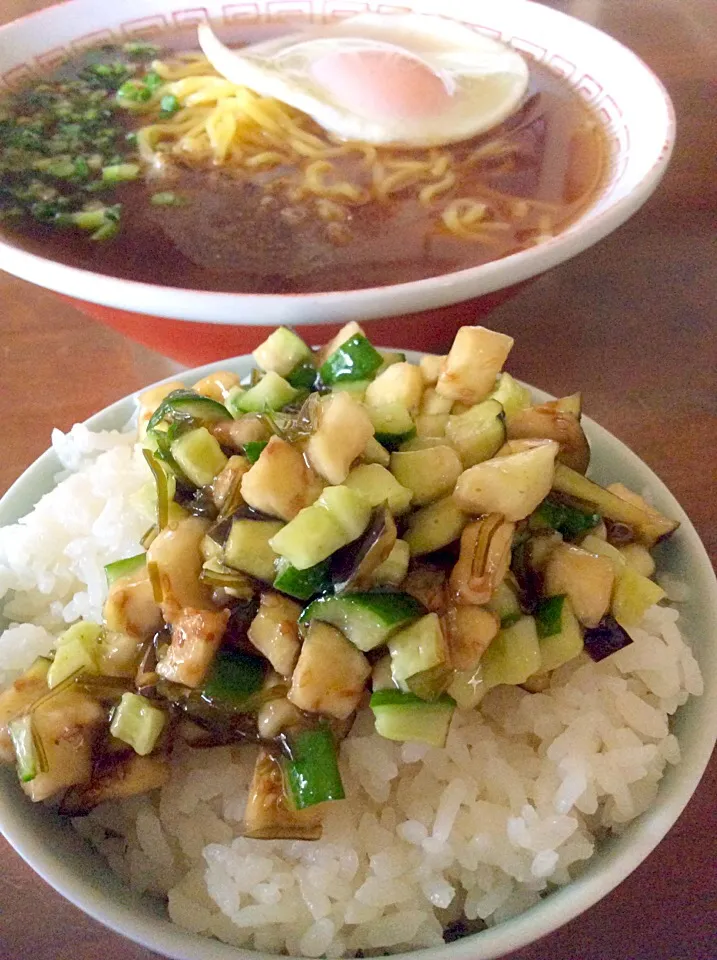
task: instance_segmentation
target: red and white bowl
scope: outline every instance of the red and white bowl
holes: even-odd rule
[[[660,81],[636,55],[615,40],[583,22],[528,0],[404,0],[397,4],[358,0],[253,0],[247,3],[204,0],[201,7],[186,0],[126,0],[112,5],[96,0],[70,0],[0,28],[0,91],[22,84],[66,55],[100,43],[147,36],[165,28],[185,26],[210,19],[218,24],[254,24],[320,22],[369,10],[385,14],[411,10],[450,17],[492,37],[502,39],[531,60],[560,75],[596,113],[608,133],[611,153],[608,174],[594,204],[563,232],[543,244],[490,263],[425,280],[366,289],[301,295],[221,293],[132,282],[72,267],[26,252],[7,238],[0,239],[0,267],[10,273],[74,299],[83,311],[150,347],[186,363],[206,362],[254,347],[275,324],[315,325],[310,339],[324,342],[339,325],[351,319],[373,321],[372,336],[380,342],[416,342],[428,350],[449,344],[459,320],[483,315],[519,284],[584,251],[626,221],[648,198],[663,176],[673,147],[675,124],[672,105]],[[470,300],[470,307],[454,308]]]

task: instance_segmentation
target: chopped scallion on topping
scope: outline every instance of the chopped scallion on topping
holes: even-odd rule
[[[134,80],[127,80],[117,91],[116,97],[119,105],[130,109],[147,102],[152,98],[152,90],[144,83]]]
[[[167,119],[174,115],[180,108],[180,104],[178,98],[173,94],[165,94],[160,101],[160,118]]]
[[[180,206],[184,204],[183,198],[171,191],[162,191],[152,195],[150,203],[155,206]]]
[[[102,177],[104,181],[113,183],[130,181],[139,178],[140,170],[139,164],[135,163],[121,163],[115,165],[103,167],[102,172]]]
[[[139,41],[128,41],[122,45],[122,51],[131,57],[144,58],[156,57],[159,52],[159,48],[155,45],[147,42]]]

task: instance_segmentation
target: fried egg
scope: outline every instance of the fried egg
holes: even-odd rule
[[[508,46],[443,17],[407,13],[386,15],[364,14],[315,30],[309,30],[234,50],[223,44],[206,23],[199,26],[199,45],[215,69],[228,80],[264,96],[275,98],[311,116],[324,130],[342,140],[394,146],[419,147],[438,146],[467,139],[495,127],[513,113],[521,103],[528,85],[529,73],[525,60]]]

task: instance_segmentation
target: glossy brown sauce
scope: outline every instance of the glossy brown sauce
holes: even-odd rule
[[[8,239],[33,253],[77,267],[122,278],[169,286],[228,292],[301,293],[355,289],[413,281],[465,269],[518,252],[536,241],[535,217],[510,219],[510,226],[489,245],[456,237],[437,224],[436,210],[426,209],[409,193],[354,208],[349,221],[350,241],[336,243],[327,234],[326,223],[300,204],[289,207],[279,191],[267,201],[267,183],[281,175],[281,169],[262,174],[214,167],[197,169],[172,162],[166,171],[122,187],[116,199],[123,204],[122,230],[109,242],[92,242],[83,234],[27,221],[17,228],[2,227]],[[487,135],[448,147],[458,158],[516,128],[521,150],[510,170],[485,164],[462,173],[451,196],[480,195],[479,185],[504,194],[539,200],[551,205],[552,233],[561,231],[594,202],[607,150],[600,123],[567,84],[540,66],[531,65],[530,89],[520,113]],[[182,207],[156,207],[149,202],[152,194],[170,189],[188,200]],[[345,173],[357,179],[366,175],[356,159],[340,158]],[[177,38],[159,37],[162,45],[177,47]]]

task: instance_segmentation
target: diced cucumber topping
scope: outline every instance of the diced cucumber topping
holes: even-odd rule
[[[514,617],[513,623],[522,616],[521,608],[515,591],[504,580],[499,583],[489,601],[485,604],[486,608],[497,615],[501,621],[510,617]]]
[[[336,350],[330,354],[319,370],[322,381],[329,386],[343,380],[355,381],[372,379],[378,370],[383,364],[383,358],[366,337],[360,334],[356,334],[347,340]]]
[[[375,569],[372,576],[373,582],[376,586],[399,586],[406,577],[410,560],[410,548],[404,540],[397,539],[389,555],[384,562]]]
[[[261,657],[243,653],[232,649],[218,651],[202,690],[202,698],[213,703],[240,708],[262,687],[264,681],[266,661]]]
[[[374,714],[376,731],[382,736],[388,739],[405,742],[421,742],[438,747],[444,747],[455,707],[455,701],[445,694],[431,703],[423,700],[411,693],[395,690],[386,689],[374,692],[371,697],[370,706]]]
[[[244,444],[244,454],[249,463],[254,464],[259,458],[263,450],[267,445],[269,441],[249,441]]]
[[[281,409],[296,398],[298,391],[293,387],[282,377],[273,371],[268,371],[256,385],[242,392],[232,396],[232,408],[242,413],[251,412],[275,411]]]
[[[348,542],[346,535],[334,517],[327,509],[315,504],[304,509],[272,538],[271,545],[276,554],[280,555],[298,570],[305,570],[314,566],[324,560]]]
[[[224,405],[210,398],[202,396],[193,391],[181,389],[172,392],[162,401],[148,423],[147,432],[154,430],[162,421],[175,422],[175,421],[204,423],[227,419],[231,419],[229,412]]]
[[[615,584],[611,605],[612,614],[621,626],[632,626],[639,623],[648,609],[666,597],[665,591],[657,583],[642,575],[627,565]]]
[[[32,716],[28,714],[22,717],[12,720],[8,725],[8,731],[16,757],[18,778],[24,783],[32,781],[40,771],[40,762],[36,748],[33,732]]]
[[[300,511],[271,542],[272,548],[299,570],[305,570],[324,560],[337,550],[359,537],[369,523],[371,507],[363,496],[345,486],[326,487],[320,498],[312,505]]]
[[[314,387],[317,375],[317,371],[313,361],[309,360],[298,364],[286,377],[287,382],[296,389],[301,391],[305,390],[312,391]]]
[[[406,357],[405,353],[379,350],[383,362],[376,372],[375,377],[379,376],[386,369],[390,366],[400,363],[406,362]]]
[[[492,458],[504,443],[506,438],[505,416],[501,404],[494,399],[489,399],[476,405],[465,413],[449,417],[446,426],[446,436],[461,457],[464,467],[468,468]]]
[[[412,556],[424,555],[445,547],[457,540],[468,521],[468,517],[458,506],[451,495],[425,507],[412,514],[408,522],[408,529],[403,537],[409,545]]]
[[[556,669],[580,654],[583,648],[583,637],[582,630],[567,596],[556,596],[543,601],[536,610],[536,622],[541,658],[540,672],[546,672]]]
[[[394,683],[403,690],[411,690],[423,699],[434,699],[443,692],[448,675],[447,667],[448,649],[437,613],[429,613],[410,625],[393,634],[387,642],[391,658],[391,670]]]
[[[285,378],[299,365],[303,362],[311,359],[312,355],[311,350],[301,338],[291,330],[285,327],[278,327],[253,353],[254,358],[260,368],[267,372],[272,371]]]
[[[246,519],[234,520],[224,548],[224,564],[271,584],[274,580],[275,564],[278,557],[270,542],[285,526],[279,521],[263,521]]]
[[[481,662],[484,682],[486,689],[502,684],[517,685],[524,683],[532,674],[541,670],[541,653],[534,618],[525,616],[511,626],[500,630],[483,655]]]
[[[559,633],[561,629],[563,606],[566,599],[566,595],[562,594],[549,597],[541,601],[538,605],[534,613],[536,624],[538,639],[541,640],[551,637]]]
[[[529,523],[532,529],[550,528],[556,530],[569,540],[577,540],[598,525],[602,519],[600,514],[582,511],[570,505],[546,498],[531,515]]]
[[[375,439],[383,446],[390,451],[396,450],[405,442],[415,436],[415,425],[407,408],[399,403],[390,403],[379,406],[370,406],[366,408],[375,430]]]
[[[145,552],[107,564],[104,568],[108,586],[111,586],[118,579],[138,572],[146,566],[146,551]]]
[[[384,644],[391,635],[424,614],[423,606],[407,593],[365,593],[346,594],[340,597],[324,597],[314,601],[301,614],[300,623],[307,624],[314,619],[331,624],[339,629],[359,649],[365,652]]]
[[[310,806],[327,801],[344,799],[345,794],[339,770],[336,746],[333,735],[328,727],[323,726],[317,729],[301,731],[290,739],[291,758],[284,762],[285,779],[293,805],[297,809],[304,809]]]
[[[499,375],[496,388],[488,397],[500,403],[506,416],[509,417],[530,405],[532,400],[530,391],[519,383],[508,372],[503,372]]]
[[[328,510],[344,532],[348,542],[358,538],[366,528],[371,512],[371,507],[362,494],[344,485],[326,487],[316,503]]]
[[[198,487],[206,486],[212,483],[214,479],[227,463],[227,458],[223,452],[219,443],[206,428],[202,426],[186,433],[177,438],[171,445],[170,450],[172,456],[186,477]]]
[[[110,731],[114,737],[130,745],[137,754],[144,757],[153,751],[167,721],[167,715],[146,698],[135,693],[124,693],[113,714]]]
[[[331,386],[331,393],[343,392],[348,393],[359,402],[363,402],[370,381],[363,380],[355,381],[347,381],[341,381]]]
[[[424,505],[451,494],[463,469],[459,456],[450,445],[446,444],[426,449],[391,453],[390,470],[402,487],[412,492],[414,505]]]
[[[275,589],[303,601],[310,599],[314,595],[325,592],[331,587],[330,565],[327,559],[313,566],[303,570],[298,570],[294,567],[284,558],[280,558],[277,562],[276,567],[277,573],[274,582]]]
[[[54,659],[47,675],[48,688],[52,689],[74,674],[82,673],[95,675],[99,674],[99,646],[103,633],[101,625],[88,622],[79,622],[71,627],[59,638]]]

